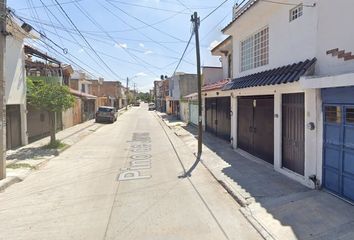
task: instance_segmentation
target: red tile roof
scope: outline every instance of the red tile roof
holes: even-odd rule
[[[225,79],[221,80],[217,82],[209,84],[202,86],[202,91],[209,91],[221,89],[228,83],[229,83],[230,80],[228,79]]]

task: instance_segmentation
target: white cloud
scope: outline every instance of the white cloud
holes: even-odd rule
[[[152,54],[154,52],[150,50],[148,50],[143,53],[147,55],[149,54]]]
[[[144,77],[142,76],[147,76],[147,74],[143,72],[140,72],[135,75],[135,76]]]
[[[79,53],[83,53],[85,50],[82,48],[78,50]]]
[[[141,48],[145,48],[145,45],[143,43],[139,43],[139,45]]]
[[[211,42],[208,48],[208,50],[211,50],[220,43],[219,41],[215,40]]]
[[[115,43],[115,45],[114,46],[118,48],[122,48],[127,49],[128,47],[129,46],[125,43]]]

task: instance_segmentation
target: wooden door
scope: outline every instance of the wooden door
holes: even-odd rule
[[[238,148],[242,149],[248,152],[253,152],[253,135],[252,131],[253,127],[253,99],[251,98],[238,98],[238,112],[237,119],[238,117],[237,126],[237,137],[238,135],[237,142]]]
[[[305,122],[304,97],[304,93],[296,93],[294,94],[283,94],[282,97],[282,166],[301,175],[304,175],[304,161],[305,155],[304,151],[305,145]]]
[[[21,146],[21,123],[20,110],[20,106],[18,105],[7,105],[6,108],[6,137],[7,149],[13,149],[17,147]]]
[[[272,164],[274,163],[274,97],[265,97],[263,98],[255,98],[253,103],[254,107],[253,132],[253,139],[254,155]]]
[[[231,109],[230,103],[231,105],[230,97],[219,97],[221,98],[216,98],[217,116],[217,123],[216,121],[217,127],[217,136],[218,136],[228,141],[230,141],[231,122],[230,107]]]
[[[206,119],[206,131],[216,134],[217,121],[216,116],[216,102],[215,98],[207,98],[205,99]]]

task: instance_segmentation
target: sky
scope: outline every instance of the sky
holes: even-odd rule
[[[174,72],[190,37],[192,28],[190,20],[192,14],[195,10],[202,19],[225,0],[20,0],[8,0],[8,6],[23,20],[48,38],[42,41],[29,39],[27,43],[41,50],[65,63],[70,64],[76,69],[88,72],[95,78],[102,77],[108,81],[120,81],[125,85],[127,76],[130,80],[130,86],[135,83],[138,90],[146,92],[153,87],[153,81],[159,79],[161,75],[171,76]],[[219,57],[211,56],[210,49],[225,38],[221,31],[232,19],[232,7],[238,0],[229,0],[206,19],[201,22],[199,32],[200,37],[201,65],[206,66],[220,66]],[[177,69],[177,72],[196,73],[195,41],[193,37],[185,56]]]

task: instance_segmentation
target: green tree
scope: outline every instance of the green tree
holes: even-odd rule
[[[73,106],[75,100],[74,96],[70,94],[69,88],[58,83],[48,83],[42,80],[38,80],[34,81],[28,78],[27,81],[27,97],[28,103],[41,110],[48,112],[50,124],[50,145],[54,146],[56,143],[56,117],[55,119],[56,114],[66,110]]]

